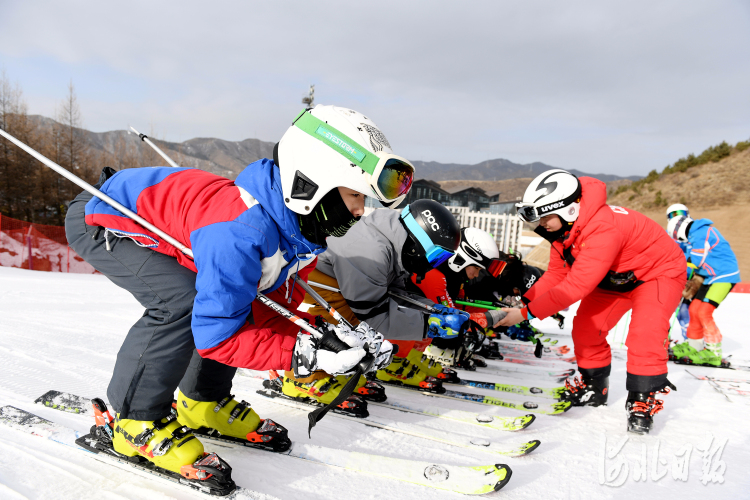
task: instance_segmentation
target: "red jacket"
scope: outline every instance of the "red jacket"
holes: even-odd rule
[[[571,305],[587,296],[600,284],[610,270],[616,273],[633,272],[637,280],[645,282],[661,278],[685,278],[685,258],[679,248],[658,223],[631,209],[606,205],[606,185],[600,180],[581,176],[582,196],[579,216],[566,239],[555,241],[552,245],[548,270],[524,296],[531,314],[538,318],[545,318]],[[569,248],[575,261],[571,268],[563,257],[564,250]]]

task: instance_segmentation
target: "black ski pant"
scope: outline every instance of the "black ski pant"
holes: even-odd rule
[[[93,196],[84,191],[70,204],[65,221],[66,235],[70,246],[87,262],[118,286],[130,292],[145,309],[143,316],[132,326],[117,356],[113,374],[107,392],[109,402],[122,418],[151,421],[166,417],[170,412],[175,390],[178,386],[187,397],[199,401],[217,401],[229,395],[236,369],[200,356],[195,348],[191,326],[196,274],[178,263],[176,259],[138,245],[130,239],[118,238],[110,234],[106,240],[104,228],[85,225],[84,206]]]

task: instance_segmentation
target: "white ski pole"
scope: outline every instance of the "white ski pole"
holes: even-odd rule
[[[193,257],[192,251],[177,240],[133,212],[115,200],[100,191],[54,162],[50,160],[0,128],[0,134],[13,143],[50,168],[88,192],[115,208],[122,213],[140,224],[145,228],[156,234],[186,255]]]
[[[144,134],[138,132],[133,126],[129,127],[138,135],[140,139],[148,144],[166,161],[174,168],[181,168],[170,158],[157,146]]]

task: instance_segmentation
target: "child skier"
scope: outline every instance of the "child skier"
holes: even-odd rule
[[[329,303],[352,322],[366,321],[399,347],[399,351],[391,364],[377,372],[377,379],[384,382],[395,382],[440,392],[442,384],[434,377],[443,370],[441,366],[434,367],[432,376],[406,358],[413,346],[425,337],[444,336],[449,338],[457,335],[469,316],[461,311],[438,304],[418,296],[411,297],[441,310],[428,318],[422,310],[389,296],[389,290],[405,296],[406,282],[413,273],[423,277],[432,269],[452,257],[460,242],[460,229],[454,217],[443,205],[431,200],[416,200],[399,212],[392,210],[376,210],[365,218],[343,237],[328,239],[329,250],[319,258],[316,268],[310,275],[310,281],[322,284],[340,291],[317,290]],[[314,390],[326,386],[328,378],[313,382],[312,388],[286,377],[284,383],[284,392],[288,395],[317,397]],[[311,307],[307,312],[314,315],[320,314],[329,321],[334,322],[321,307]],[[312,299],[308,297],[304,300],[312,306]]]
[[[104,172],[99,189],[192,249],[194,261],[86,191],[71,202],[66,219],[66,235],[71,247],[111,281],[130,292],[147,310],[130,330],[118,354],[107,395],[117,414],[112,445],[117,453],[130,457],[139,455],[173,474],[190,475],[191,465],[203,456],[203,446],[190,430],[197,429],[280,451],[290,446],[285,429],[259,417],[245,402],[237,402],[230,393],[237,366],[255,369],[292,369],[301,374],[321,369],[334,373],[349,373],[366,354],[364,343],[372,354],[380,349],[374,368],[389,362],[391,345],[365,324],[354,330],[335,326],[335,334],[352,348],[334,353],[254,299],[258,290],[279,303],[297,305],[304,293],[294,286],[294,275],[305,278],[324,249],[326,236],[345,234],[363,213],[363,195],[374,195],[385,203],[397,203],[409,191],[414,171],[408,161],[393,155],[388,142],[372,121],[353,110],[320,105],[299,114],[274,149],[274,161],[263,159],[251,164],[233,181],[196,169],[157,167]],[[175,417],[172,413],[173,394],[179,386]]]
[[[505,263],[499,259],[500,253],[493,237],[481,229],[475,228],[461,228],[461,241],[455,255],[446,262],[427,273],[421,281],[417,275],[412,275],[410,286],[430,300],[447,307],[462,309],[467,307],[457,307],[454,301],[465,298],[464,285],[479,275],[480,271],[488,272],[491,277],[497,277],[503,270]],[[477,339],[470,335],[451,338],[436,338],[424,349],[424,356],[444,365],[469,369],[473,369],[474,365],[471,354],[481,348],[484,335]],[[499,321],[501,314],[499,310],[485,310],[474,308],[468,308],[469,318],[483,328],[491,328]]]
[[[683,339],[687,339],[687,330],[690,320],[689,309],[691,301],[683,297],[683,299],[677,312],[677,318],[682,331]],[[673,218],[679,216],[685,216],[689,217],[689,212],[687,207],[682,204],[673,204],[666,209],[667,223]],[[691,247],[690,247],[689,243],[675,240],[678,245],[685,255],[685,259],[689,259]]]
[[[517,208],[519,217],[526,222],[539,222],[536,232],[551,242],[549,269],[525,295],[528,304],[522,309],[504,309],[508,314],[501,324],[509,326],[534,317],[545,318],[581,299],[572,332],[578,368],[582,378],[569,385],[563,397],[578,406],[606,404],[612,354],[605,335],[628,310],[632,309],[632,318],[628,337],[627,388],[629,392],[626,404],[629,432],[649,433],[655,413],[662,409],[662,401],[655,399],[655,394],[675,389],[667,379],[667,341],[670,318],[677,306],[685,283],[683,254],[656,222],[633,210],[606,205],[606,184],[590,177],[577,178],[565,170],[555,169],[541,174],[531,182]]]
[[[677,241],[686,244],[689,249],[688,266],[688,282],[683,293],[684,300],[691,301],[689,306],[690,322],[686,331],[687,341],[673,346],[672,353],[675,358],[688,358],[691,364],[722,366],[722,336],[713,318],[713,313],[740,279],[740,274],[736,257],[729,244],[709,219],[694,220],[687,215],[677,215],[668,221],[668,234]]]

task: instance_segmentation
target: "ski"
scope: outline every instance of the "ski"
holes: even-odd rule
[[[50,390],[35,400],[34,403],[43,405],[58,410],[76,414],[89,415],[93,415],[91,399],[72,394],[54,390]]]
[[[54,390],[50,390],[35,400],[34,402],[58,410],[86,416],[93,416],[92,401],[85,397]],[[224,436],[212,429],[201,428],[192,430],[194,434],[206,440],[214,441],[219,443],[244,446],[261,450],[274,452],[283,451],[291,444],[286,438],[284,445],[272,448],[264,443],[253,443],[244,439],[240,439],[229,436]]]
[[[543,359],[549,361],[559,361],[570,362],[574,359],[574,355],[569,350],[566,354],[564,351],[553,351],[547,348],[542,348],[542,358],[536,358],[535,353],[536,348],[532,345],[522,345],[498,345],[498,351],[505,357],[526,357],[536,359]]]
[[[508,401],[486,396],[449,390],[439,394],[423,391],[417,387],[380,381],[380,383],[399,388],[418,392],[424,395],[434,397],[443,397],[453,399],[466,400],[494,406],[501,406],[518,410],[553,415],[563,413],[570,408],[570,402],[557,402],[540,407],[540,404],[535,402],[518,402]]]
[[[492,366],[500,366],[508,364],[516,364],[534,367],[545,368],[550,370],[561,369],[567,369],[565,368],[560,368],[568,364],[576,364],[575,356],[563,359],[540,359],[533,357],[528,358],[507,356],[504,353],[504,359],[489,360]]]
[[[528,414],[515,417],[506,417],[487,414],[480,414],[458,410],[447,409],[442,407],[426,406],[414,406],[402,403],[390,401],[385,403],[378,403],[370,401],[368,405],[383,407],[398,411],[445,419],[468,424],[476,425],[502,431],[518,431],[527,428],[537,418],[532,414]]]
[[[688,370],[684,370],[689,374],[698,379],[705,380],[712,380],[718,382],[723,382],[739,384],[750,384],[750,379],[745,379],[723,378],[706,376],[696,375],[692,373]]]
[[[556,402],[549,405],[540,406],[540,404],[535,402],[518,402],[503,400],[487,396],[461,392],[457,391],[447,390],[444,394],[422,393],[427,396],[464,400],[492,406],[500,406],[513,409],[551,415],[555,415],[563,413],[570,409],[571,403],[567,401]]]
[[[509,466],[502,464],[475,466],[455,466],[416,461],[320,447],[313,445],[301,445],[296,443],[293,448],[284,454],[299,459],[370,474],[377,476],[446,491],[472,495],[481,495],[502,489],[511,478],[512,472]]]
[[[554,370],[545,371],[536,367],[530,367],[519,365],[507,364],[500,366],[493,365],[483,369],[479,369],[479,373],[497,376],[508,376],[525,379],[531,377],[546,378],[548,377],[554,379],[558,382],[562,382],[575,373],[575,370],[571,369],[552,371]]]
[[[378,428],[419,438],[434,441],[453,446],[478,450],[493,454],[514,457],[522,456],[530,453],[541,444],[538,440],[529,441],[517,447],[506,448],[481,438],[473,438],[464,443],[453,439],[446,433],[430,429],[430,434],[420,431],[417,426],[411,426],[406,423],[382,421],[371,415],[365,418],[357,419],[335,412],[334,416],[363,424],[367,426]],[[305,400],[290,397],[270,389],[257,390],[256,393],[269,399],[275,403],[305,411],[309,411],[311,405]]]
[[[513,417],[496,416],[487,414],[480,414],[458,410],[450,410],[442,407],[424,406],[414,406],[388,400],[387,402],[376,402],[368,399],[368,406],[377,406],[403,412],[418,414],[425,416],[445,419],[468,424],[480,426],[502,431],[517,431],[527,428],[536,418],[533,414],[529,414]],[[239,371],[243,374],[249,377],[264,380],[269,380],[268,378],[245,371]],[[342,414],[351,416],[351,415],[342,411]]]
[[[559,400],[566,387],[544,388],[533,386],[527,386],[499,383],[462,379],[457,383],[453,383],[443,382],[444,385],[457,385],[468,386],[477,388],[523,395],[549,398]]]
[[[50,421],[21,409],[10,406],[0,407],[0,422],[14,429],[50,440],[73,448],[99,461],[148,478],[153,480],[166,481],[178,488],[211,496],[217,496],[207,487],[185,479],[178,474],[156,467],[148,461],[138,462],[119,457],[87,446],[82,447],[80,442],[90,436]],[[240,487],[235,487],[223,497],[234,500],[250,499],[261,500],[274,500],[275,497]]]
[[[744,380],[729,381],[708,376],[698,376],[686,370],[689,374],[698,379],[707,381],[711,387],[725,395],[728,393],[732,395],[746,397],[750,396],[750,381]]]
[[[503,350],[518,352],[525,352],[533,354],[536,349],[535,343],[527,342],[507,340],[490,340],[497,344],[500,349]],[[555,346],[545,346],[543,348],[543,353],[560,357],[564,357],[573,351],[567,345]]]
[[[749,367],[734,366],[728,361],[726,359],[722,359],[722,364],[719,366],[707,364],[699,364],[695,363],[688,357],[678,358],[675,356],[670,354],[669,360],[677,364],[695,366],[699,366],[713,368],[717,368],[739,370],[743,370],[750,371]]]

